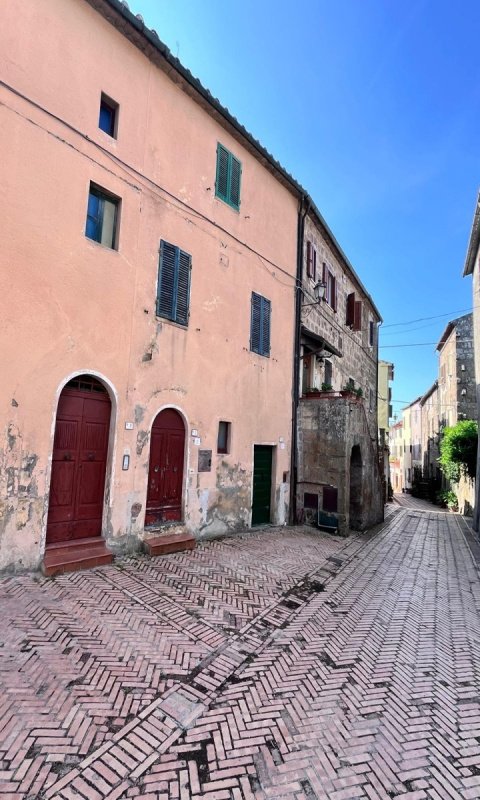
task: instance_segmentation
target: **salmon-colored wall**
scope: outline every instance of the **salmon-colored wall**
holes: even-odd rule
[[[43,554],[55,413],[60,389],[73,374],[96,374],[110,389],[114,414],[103,533],[110,543],[133,546],[143,534],[150,428],[157,412],[168,405],[179,409],[187,424],[185,523],[197,536],[250,525],[253,444],[266,443],[275,446],[272,521],[282,523],[287,517],[288,484],[282,477],[290,469],[291,395],[297,214],[297,200],[241,144],[83,0],[25,0],[21,5],[7,4],[0,33],[0,68],[4,81],[40,107],[1,87],[2,192],[0,202],[2,223],[1,328],[3,441],[0,445],[0,566],[36,566]],[[192,255],[190,317],[187,329],[154,316],[160,239],[171,242]],[[91,181],[121,198],[118,252],[88,240],[84,235],[88,189]],[[239,213],[215,197],[216,148],[219,141],[242,161],[241,207]],[[249,351],[251,291],[272,300],[270,359]],[[120,103],[117,141],[97,129],[101,91]],[[216,456],[218,420],[232,421],[231,454]],[[198,449],[189,432],[197,428],[202,448],[213,450],[212,472],[197,472]],[[124,452],[132,455],[128,472],[120,469]],[[131,517],[133,504],[141,504],[141,512]],[[124,430],[126,421],[134,422],[134,430]]]

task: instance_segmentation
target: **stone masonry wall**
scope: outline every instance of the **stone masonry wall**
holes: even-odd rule
[[[362,459],[361,516],[359,528],[365,529],[383,520],[383,504],[381,476],[377,461],[376,447],[370,438],[363,400],[341,397],[329,396],[316,399],[304,399],[300,402],[299,415],[299,463],[297,509],[304,509],[304,492],[319,495],[319,508],[323,508],[323,492],[325,486],[337,487],[338,493],[338,510],[336,514],[339,526],[339,533],[345,535],[349,530],[350,486],[350,458],[354,445],[359,445]],[[308,520],[309,514],[306,509],[304,518]]]

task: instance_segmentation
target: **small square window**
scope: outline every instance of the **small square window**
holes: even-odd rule
[[[113,138],[117,138],[117,129],[118,107],[119,105],[102,93],[101,98],[99,116],[99,128]]]
[[[217,448],[217,453],[222,454],[228,454],[230,447],[230,433],[231,423],[226,421],[220,421],[218,429]]]
[[[120,202],[118,198],[107,194],[94,184],[90,184],[85,232],[85,236],[112,249],[116,249],[118,211]]]
[[[304,508],[317,511],[318,509],[318,494],[314,493],[310,493],[304,492]]]
[[[323,491],[323,510],[330,512],[338,512],[338,488],[331,486],[324,486]]]

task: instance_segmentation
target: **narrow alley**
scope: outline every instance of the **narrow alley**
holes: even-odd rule
[[[195,551],[156,559],[126,558],[115,565],[50,579],[32,575],[1,578],[1,710],[0,733],[2,797],[19,798],[191,800],[347,800],[364,797],[373,800],[470,800],[480,797],[480,580],[465,535],[467,527],[461,516],[430,510],[406,499],[392,507],[386,523],[367,535],[340,539],[305,528],[267,529],[199,545]]]

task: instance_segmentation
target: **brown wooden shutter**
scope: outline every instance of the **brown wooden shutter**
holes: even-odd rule
[[[355,301],[354,306],[354,320],[353,331],[360,331],[362,328],[362,301]]]
[[[307,277],[313,277],[313,247],[311,241],[307,241]]]
[[[332,307],[335,313],[336,311],[337,313],[338,301],[338,289],[337,280],[334,276],[333,278],[333,288]]]
[[[346,312],[346,325],[348,326],[353,327],[355,318],[355,293],[352,292],[347,295]]]

